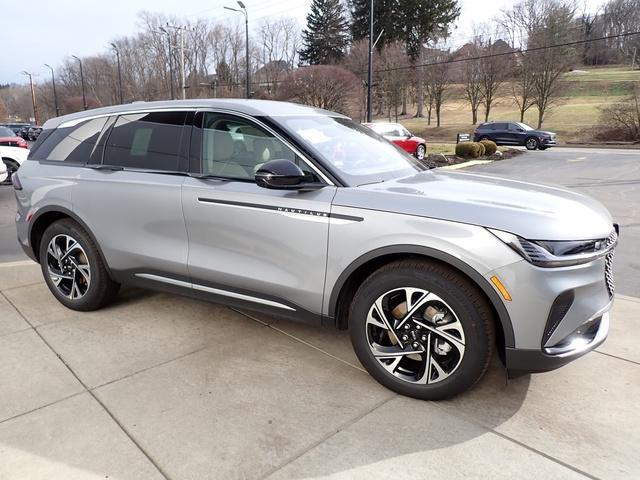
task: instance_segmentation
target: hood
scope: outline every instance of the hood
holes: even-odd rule
[[[612,230],[612,217],[602,204],[588,196],[559,187],[536,184],[481,174],[438,171],[431,170],[408,177],[351,188],[339,188],[333,203],[337,205],[428,217],[482,226],[506,231],[531,240],[580,240],[606,238]]]
[[[549,136],[555,136],[556,134],[556,133],[548,131],[536,130],[537,133]]]

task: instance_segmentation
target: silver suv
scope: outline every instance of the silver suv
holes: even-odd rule
[[[16,220],[19,240],[28,255],[40,263],[48,288],[61,303],[74,310],[94,310],[109,303],[123,283],[184,294],[311,323],[349,329],[356,355],[374,378],[397,393],[424,399],[443,399],[473,386],[483,376],[496,349],[511,374],[555,369],[600,345],[607,335],[613,295],[612,260],[618,230],[606,208],[589,197],[563,189],[475,174],[425,170],[416,160],[370,130],[336,113],[286,103],[246,100],[191,100],[133,104],[87,111],[50,120],[14,180],[18,209]]]

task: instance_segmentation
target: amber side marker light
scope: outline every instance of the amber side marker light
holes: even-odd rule
[[[507,290],[498,278],[498,277],[494,275],[490,279],[491,281],[501,294],[506,301],[511,301],[512,297],[511,296]]]

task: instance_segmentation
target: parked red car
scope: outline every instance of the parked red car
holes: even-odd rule
[[[362,123],[365,125],[395,144],[407,152],[413,155],[420,160],[424,159],[426,152],[426,145],[427,143],[425,139],[412,135],[403,125],[396,123]]]
[[[0,126],[0,146],[10,146],[15,147],[28,148],[28,143],[22,138],[18,136],[8,127]]]

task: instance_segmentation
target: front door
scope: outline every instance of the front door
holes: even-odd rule
[[[326,263],[330,205],[336,189],[292,148],[261,124],[241,116],[226,113],[202,112],[197,114],[191,140],[191,170],[197,174],[213,176],[217,178],[188,178],[183,185],[183,206],[189,241],[188,266],[194,288],[223,297],[226,302],[300,316],[309,315],[310,321],[319,321],[322,305],[323,287]],[[327,186],[319,190],[304,192],[264,189],[254,182],[255,173],[263,162],[283,158],[294,161],[315,181],[326,181]]]

